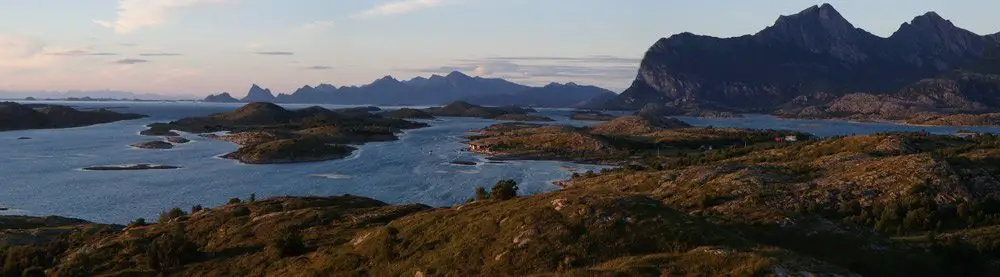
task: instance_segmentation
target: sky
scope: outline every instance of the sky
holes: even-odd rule
[[[659,38],[683,32],[724,37],[752,34],[772,24],[780,14],[793,14],[824,1],[790,0],[735,1],[731,0],[271,0],[0,0],[0,87],[0,91],[114,90],[147,93],[197,95],[226,92],[242,97],[253,82],[285,94],[307,84],[360,85],[389,74],[401,80],[458,70],[470,75],[503,78],[530,85],[569,81],[621,91],[634,79],[642,54]],[[900,24],[928,11],[935,11],[962,27],[980,34],[1000,33],[1000,0],[834,0],[828,1],[856,26],[880,36],[889,36]]]

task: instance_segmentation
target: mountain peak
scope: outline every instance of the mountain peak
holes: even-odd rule
[[[456,78],[469,78],[471,77],[467,75],[458,71],[452,71],[445,77],[453,79]]]

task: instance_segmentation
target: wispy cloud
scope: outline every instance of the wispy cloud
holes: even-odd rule
[[[382,4],[356,14],[351,17],[360,18],[401,14],[413,12],[418,10],[441,5],[446,1],[443,0],[404,0],[400,1],[392,2]]]
[[[285,56],[295,55],[294,54],[293,52],[281,51],[259,51],[254,53],[261,55],[263,55]]]
[[[114,63],[117,64],[123,64],[128,65],[144,63],[148,63],[150,61],[142,59],[138,59],[126,58],[128,59],[123,59],[115,61]]]
[[[183,54],[177,53],[140,53],[139,56],[153,57],[162,56],[180,56]]]
[[[227,1],[229,0],[118,0],[118,10],[117,17],[114,21],[93,20],[93,22],[102,26],[113,29],[116,32],[122,34],[130,33],[139,29],[160,25],[166,22],[169,16],[177,10],[205,4],[218,3]]]
[[[19,70],[46,67],[57,61],[58,57],[46,54],[46,49],[51,48],[40,40],[18,36],[8,36],[0,35],[0,72],[8,70]]]
[[[315,21],[306,23],[297,28],[295,32],[304,33],[309,33],[316,32],[324,30],[331,28],[335,26],[335,21],[331,20],[322,20],[320,21]]]
[[[86,50],[82,50],[76,49],[78,50],[69,50],[54,52],[47,52],[46,54],[50,55],[59,56],[115,56],[120,54],[115,53],[103,52],[93,52]]]
[[[329,70],[333,68],[329,66],[310,66],[305,68],[305,69],[312,70]]]

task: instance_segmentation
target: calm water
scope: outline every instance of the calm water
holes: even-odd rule
[[[216,156],[235,150],[237,145],[185,134],[192,142],[167,150],[144,150],[129,148],[129,144],[152,138],[138,135],[146,124],[233,110],[240,104],[128,102],[73,102],[65,104],[82,108],[113,107],[118,111],[147,114],[152,118],[70,129],[0,132],[0,207],[10,208],[0,213],[67,216],[108,223],[126,223],[138,217],[155,218],[159,212],[174,207],[188,208],[193,205],[217,206],[232,197],[245,198],[253,192],[259,197],[291,195],[329,195],[352,194],[370,197],[390,203],[422,203],[435,206],[444,206],[461,202],[471,197],[476,186],[489,187],[500,179],[516,179],[523,193],[536,193],[557,189],[550,182],[569,178],[572,172],[598,169],[597,166],[545,161],[512,161],[498,164],[486,163],[484,157],[464,151],[463,137],[469,131],[497,123],[493,120],[454,118],[429,121],[432,127],[408,131],[397,141],[366,144],[348,159],[324,162],[282,165],[243,165]],[[1000,128],[915,127],[886,124],[865,124],[831,121],[785,120],[756,115],[737,119],[714,119],[680,118],[690,123],[703,126],[789,129],[808,132],[823,136],[842,134],[861,134],[884,131],[926,131],[936,133],[952,133],[960,129],[1000,132]],[[149,163],[182,166],[176,170],[97,172],[79,170],[86,166],[130,164]],[[556,124],[586,125],[592,123],[567,120],[570,110],[542,110],[544,114],[560,120]],[[455,160],[480,162],[478,166],[463,166],[450,164]],[[284,105],[289,108],[301,108],[309,105]],[[30,136],[31,140],[16,140]]]

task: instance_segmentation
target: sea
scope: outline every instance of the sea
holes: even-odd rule
[[[237,149],[237,144],[181,133],[192,142],[167,150],[147,150],[128,147],[134,143],[157,138],[139,135],[147,124],[230,111],[241,107],[238,103],[166,102],[44,102],[18,101],[24,103],[60,104],[82,109],[108,108],[117,111],[149,115],[149,118],[76,128],[0,132],[0,214],[45,216],[52,215],[77,218],[104,223],[126,224],[137,218],[153,220],[163,211],[176,207],[187,209],[194,205],[209,207],[221,205],[231,198],[247,199],[253,193],[258,199],[276,196],[324,196],[350,194],[368,197],[392,204],[420,203],[432,206],[448,206],[467,201],[478,187],[489,187],[503,179],[517,180],[522,194],[533,194],[559,189],[552,182],[570,178],[572,173],[599,170],[605,166],[552,161],[513,161],[491,162],[484,156],[466,151],[465,136],[500,121],[472,118],[442,118],[426,121],[431,127],[404,131],[398,141],[367,143],[346,159],[322,162],[272,165],[247,165],[218,157]],[[821,137],[895,131],[922,131],[940,134],[951,134],[961,131],[1000,133],[998,127],[925,127],[878,123],[864,123],[822,120],[788,120],[765,115],[748,115],[741,118],[712,119],[688,117],[678,118],[693,125],[702,126],[795,130],[811,133]],[[180,169],[135,171],[86,171],[81,168],[95,166],[141,164],[179,165]],[[570,120],[571,109],[540,109],[538,113],[557,120],[548,124],[592,125],[596,122]],[[283,105],[289,109],[305,108],[313,105]],[[455,161],[476,162],[475,166],[454,164]],[[350,106],[320,105],[332,109]]]

